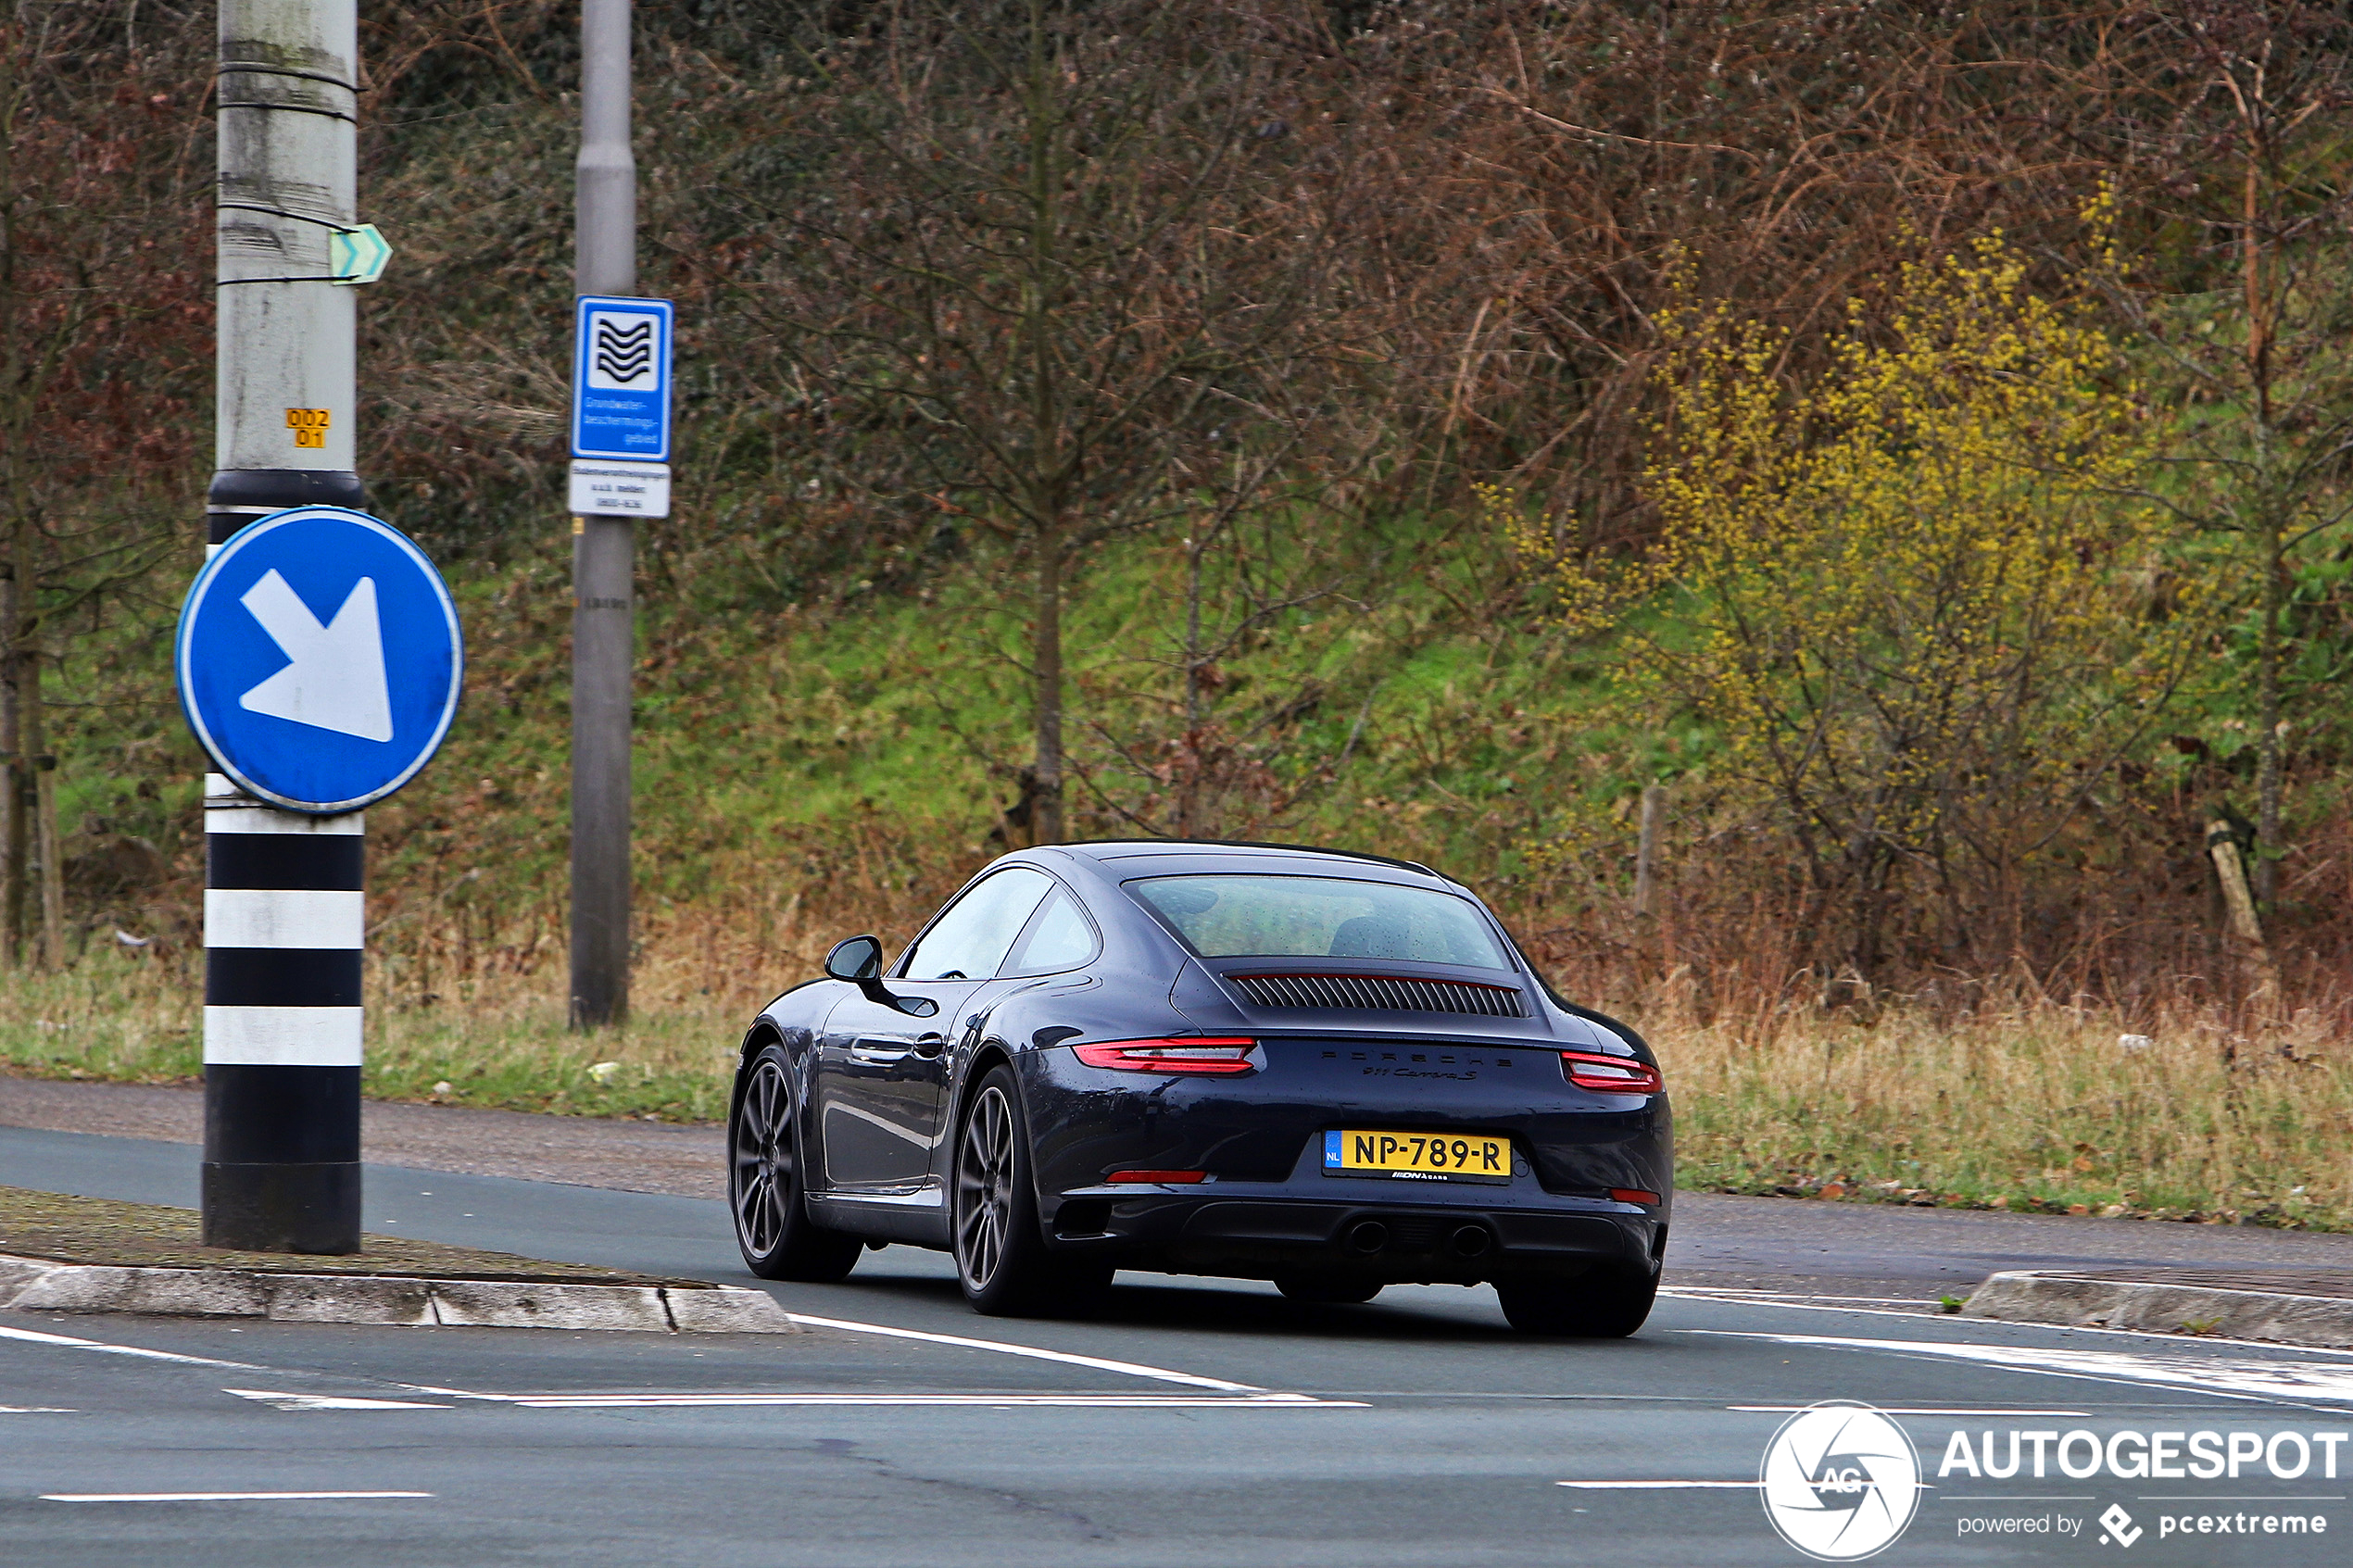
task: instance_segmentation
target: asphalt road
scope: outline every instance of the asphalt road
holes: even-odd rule
[[[1868,1401],[1900,1422],[1923,1469],[1915,1514],[1883,1562],[2342,1562],[2353,1524],[2353,1445],[2315,1436],[2353,1429],[2353,1356],[1982,1323],[1718,1286],[1666,1299],[1642,1335],[1620,1344],[1532,1343],[1509,1334],[1486,1290],[1394,1288],[1365,1308],[1302,1308],[1258,1286],[1126,1275],[1093,1322],[985,1321],[964,1311],[943,1260],[898,1247],[868,1257],[844,1286],[774,1287],[788,1310],[836,1323],[800,1336],[726,1337],[382,1329],[0,1313],[0,1562],[34,1563],[315,1564],[689,1562],[698,1564],[1381,1564],[1804,1562],[1768,1524],[1756,1484],[1766,1445],[1796,1408],[1829,1399]],[[369,1227],[546,1256],[747,1283],[712,1201],[392,1166],[371,1171]],[[0,1129],[0,1182],[151,1201],[192,1202],[196,1154],[188,1145]],[[1957,1430],[1974,1457],[2012,1432],[2089,1433],[2128,1468],[2152,1434],[2211,1432],[2239,1474],[2175,1479],[2021,1471],[2005,1481],[1945,1468]],[[1873,1264],[1809,1274],[1801,1238],[1772,1234],[1790,1204],[1729,1241],[1744,1265],[1829,1296],[1842,1281],[1911,1276]],[[1883,1223],[1919,1219],[1916,1276],[1985,1236],[1894,1210]],[[175,1493],[403,1493],[198,1500]],[[2260,1533],[2291,1516],[2326,1535]],[[2111,1504],[2132,1517],[2102,1538]]]

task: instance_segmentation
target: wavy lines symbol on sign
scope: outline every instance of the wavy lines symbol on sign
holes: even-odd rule
[[[624,327],[610,317],[598,318],[595,329],[594,350],[596,368],[601,375],[622,383],[633,383],[651,370],[655,321],[650,318],[641,318],[634,326]]]

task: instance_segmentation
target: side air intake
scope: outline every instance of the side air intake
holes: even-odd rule
[[[1309,1009],[1345,1009],[1448,1013],[1516,1018],[1527,1016],[1521,994],[1515,988],[1473,983],[1382,975],[1285,973],[1233,975],[1227,977],[1260,1006]]]

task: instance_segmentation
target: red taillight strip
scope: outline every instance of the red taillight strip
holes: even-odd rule
[[[1254,1073],[1256,1064],[1249,1059],[1256,1041],[1246,1038],[1181,1037],[1080,1044],[1072,1047],[1079,1061],[1096,1068],[1175,1074],[1233,1075]]]
[[[1609,1195],[1612,1199],[1623,1203],[1655,1206],[1661,1202],[1659,1193],[1646,1189],[1609,1188]]]
[[[1189,1185],[1203,1182],[1208,1173],[1196,1170],[1126,1170],[1110,1173],[1104,1179],[1107,1184]]]
[[[1561,1051],[1563,1071],[1570,1083],[1592,1092],[1646,1096],[1663,1091],[1663,1080],[1657,1067],[1636,1060],[1579,1051]]]

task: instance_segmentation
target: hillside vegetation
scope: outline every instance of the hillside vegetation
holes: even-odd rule
[[[1036,837],[1209,835],[1323,843],[1425,859],[1488,891],[1567,989],[1644,1022],[1677,1077],[1691,1169],[1714,1185],[2337,1223],[2353,1215],[2347,825],[2346,444],[2353,415],[2345,258],[2353,36],[2334,7],[2271,0],[2009,0],[1945,8],[1771,1],[1730,11],[1518,0],[774,5],[704,0],[638,6],[641,288],[680,301],[678,514],[639,531],[636,1021],[620,1036],[562,1035],[570,537],[561,502],[577,18],[553,0],[410,0],[366,7],[362,207],[397,252],[362,303],[362,465],[378,511],[432,550],[459,590],[470,648],[465,709],[438,761],[370,820],[373,1091],[585,1110],[708,1116],[730,1029],[853,929],[898,939],[987,857]],[[14,0],[15,138],[0,307],[9,336],[2,749],[30,758],[32,712],[57,766],[14,762],[1,1056],[41,1070],[171,1077],[194,1071],[201,763],[172,703],[168,646],[209,460],[209,11],[119,0]],[[2226,870],[2242,865],[2261,940],[2233,935]]]

